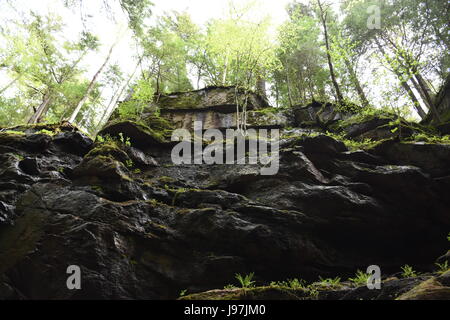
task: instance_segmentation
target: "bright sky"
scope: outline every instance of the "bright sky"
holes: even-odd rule
[[[134,68],[134,57],[136,53],[131,37],[131,33],[126,27],[126,17],[120,8],[118,0],[107,0],[114,14],[114,23],[105,11],[102,0],[83,0],[82,10],[86,19],[85,25],[99,37],[102,44],[99,52],[86,57],[84,61],[88,73],[86,76],[90,78],[98,69],[112,44],[120,36],[120,40],[112,56],[111,63],[118,63],[125,73],[131,73]],[[21,0],[9,0],[10,6],[3,2],[0,20],[19,16],[15,8],[21,11],[33,10],[41,14],[52,12],[61,16],[66,25],[65,36],[68,40],[78,39],[80,31],[84,28],[81,20],[79,6],[70,11],[63,6],[63,0],[41,0],[37,1]],[[154,4],[152,20],[157,16],[173,10],[182,12],[186,10],[197,24],[202,25],[211,18],[225,17],[229,0],[151,0]],[[234,0],[235,6],[239,7],[249,2],[254,3],[256,9],[251,11],[251,18],[257,20],[270,15],[273,25],[272,30],[274,35],[277,28],[287,17],[285,9],[290,0]]]
[[[102,46],[100,50],[87,56],[84,61],[87,72],[85,76],[90,79],[101,65],[111,44],[119,38],[119,42],[114,51],[110,63],[117,63],[121,67],[125,74],[131,74],[136,64],[135,59],[136,51],[132,41],[131,32],[126,28],[127,22],[126,17],[120,8],[119,0],[83,0],[83,12],[86,19],[85,23],[88,29],[93,31],[100,39]],[[21,11],[33,10],[41,14],[52,12],[61,16],[66,24],[64,36],[69,40],[76,40],[83,29],[83,25],[78,7],[71,11],[63,6],[63,0],[41,0],[37,1],[23,0],[0,0],[0,20],[2,24],[5,18],[19,17],[18,13],[14,12],[16,8]],[[226,17],[229,0],[151,0],[154,4],[152,21],[157,16],[173,10],[181,12],[186,11],[190,14],[194,22],[201,25],[212,18]],[[251,12],[251,18],[257,20],[270,15],[273,24],[272,29],[274,35],[277,28],[288,17],[284,7],[293,0],[234,0],[235,6],[240,7],[249,2],[255,3],[256,7]],[[104,1],[108,3],[114,13],[114,22],[104,9]],[[0,85],[6,84],[8,80],[6,76],[0,76]],[[370,68],[367,68],[364,78],[370,80]],[[379,94],[375,93],[374,98],[380,98]],[[331,1],[336,7],[338,1]],[[302,0],[299,2],[308,2],[308,0]],[[7,2],[13,5],[8,7]]]

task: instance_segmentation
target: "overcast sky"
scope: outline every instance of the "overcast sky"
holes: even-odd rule
[[[88,72],[87,77],[91,77],[102,63],[110,46],[119,37],[119,42],[114,51],[111,62],[119,64],[125,73],[131,73],[134,68],[135,63],[133,63],[136,52],[133,46],[131,32],[126,28],[127,22],[126,17],[120,8],[118,0],[108,0],[108,4],[114,16],[113,20],[104,7],[103,0],[84,0],[82,10],[86,19],[85,26],[99,36],[102,46],[99,51],[88,56],[83,61]],[[83,29],[83,25],[79,7],[69,10],[63,6],[63,0],[41,0],[37,1],[23,0],[0,0],[1,9],[0,14],[0,21],[9,18],[18,17],[20,12],[32,10],[41,14],[56,13],[61,16],[66,25],[64,37],[69,40],[76,40]],[[151,0],[154,4],[152,21],[158,16],[173,10],[188,12],[196,23],[201,25],[212,18],[225,17],[229,0]],[[255,3],[255,9],[251,13],[251,18],[257,20],[269,15],[272,21],[272,30],[274,34],[278,26],[283,23],[287,16],[285,9],[290,0],[234,0],[237,6],[249,1]]]
[[[114,20],[106,11],[103,4],[105,0],[83,0],[82,10],[86,19],[85,26],[99,36],[102,46],[98,52],[91,54],[84,59],[84,64],[87,71],[86,77],[91,78],[101,65],[111,45],[119,38],[119,42],[116,47],[110,62],[119,64],[126,75],[134,70],[136,51],[132,40],[131,33],[127,28],[127,18],[120,8],[118,0],[107,0],[111,12],[113,12]],[[46,14],[50,12],[56,13],[61,16],[66,25],[64,35],[69,40],[76,40],[83,29],[83,25],[79,7],[69,10],[63,6],[63,0],[0,0],[0,21],[2,22],[19,14],[14,10],[25,11],[33,10],[41,14]],[[159,15],[172,10],[188,12],[196,23],[201,25],[212,18],[217,18],[226,16],[229,0],[151,0],[154,3],[152,21]],[[250,17],[257,20],[267,16],[271,17],[273,35],[277,29],[287,18],[285,7],[292,0],[234,0],[235,5],[239,6],[248,1],[254,2],[257,6],[251,12]],[[371,84],[367,89],[368,94],[379,101],[383,101],[380,92],[381,87],[387,83],[376,84],[371,79],[372,71],[367,61],[362,61],[362,65],[367,65],[361,78]],[[0,79],[0,84],[7,84],[8,78],[3,75]],[[336,7],[338,1],[331,1]],[[301,0],[301,2],[308,2],[308,0]]]

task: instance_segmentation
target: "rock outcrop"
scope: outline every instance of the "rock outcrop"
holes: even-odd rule
[[[49,126],[21,126],[0,132],[0,299],[176,299],[182,289],[194,294],[220,288],[232,282],[236,273],[255,273],[258,286],[266,286],[273,280],[300,278],[313,282],[320,276],[347,278],[373,264],[381,266],[385,283],[382,291],[370,291],[353,285],[314,291],[314,298],[333,299],[405,299],[434,297],[448,298],[448,277],[434,274],[408,279],[389,280],[384,278],[399,271],[406,263],[423,272],[433,272],[435,259],[448,250],[447,235],[450,229],[449,168],[449,146],[440,144],[412,144],[394,140],[367,151],[350,151],[343,143],[323,134],[288,131],[282,133],[279,172],[273,176],[260,176],[259,165],[174,165],[169,157],[173,144],[149,123],[148,127],[129,121],[127,125],[106,127],[103,132],[105,141],[94,142],[75,128],[66,124]],[[283,299],[311,297],[311,291],[296,289],[288,295],[283,288],[262,287],[242,294],[242,290],[202,295],[196,297],[261,298]],[[71,265],[81,266],[82,290],[67,290],[67,268]]]

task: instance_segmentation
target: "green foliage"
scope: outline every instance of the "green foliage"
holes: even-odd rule
[[[358,121],[375,113],[363,96],[366,91],[373,105],[390,105],[382,109],[404,118],[411,115],[411,110],[429,109],[436,90],[447,76],[450,63],[447,12],[441,1],[409,0],[385,1],[380,4],[378,0],[342,0],[339,7],[326,5],[329,48],[324,47],[324,36],[316,1],[302,2],[294,1],[287,6],[287,20],[279,27],[275,40],[271,33],[273,26],[267,16],[256,20],[254,13],[258,8],[250,3],[229,5],[227,16],[210,20],[203,25],[196,25],[187,12],[167,12],[148,23],[153,3],[149,0],[116,0],[128,19],[128,24],[136,41],[136,51],[130,51],[130,56],[137,56],[139,76],[124,74],[117,63],[107,66],[79,113],[76,122],[91,133],[96,132],[99,122],[103,124],[117,102],[122,100],[123,93],[130,92],[131,96],[119,105],[117,112],[122,119],[138,119],[141,114],[150,112],[159,118],[159,110],[153,108],[152,103],[165,93],[191,90],[202,85],[234,85],[246,92],[259,90],[266,82],[277,106],[286,107],[314,100],[331,100],[336,94],[330,79],[327,53],[333,63],[337,79],[346,100],[336,107],[337,111],[357,113],[350,121]],[[99,38],[86,25],[88,15],[80,11],[84,28],[77,37],[70,38],[62,17],[55,14],[41,14],[16,7],[17,17],[5,19],[0,29],[0,71],[6,80],[0,91],[0,127],[26,122],[40,106],[48,102],[39,120],[58,122],[67,118],[85,94],[90,82],[87,78],[86,57],[100,48]],[[368,7],[378,5],[383,20],[379,29],[368,29]],[[436,138],[417,135],[416,139],[437,143],[448,143],[449,137]],[[86,0],[64,0],[65,6],[78,10]],[[394,133],[401,133],[401,119],[393,118]],[[113,17],[111,7],[104,0],[103,8]],[[11,3],[5,2],[0,8],[10,10]],[[105,93],[111,94],[109,101],[105,98]],[[385,102],[373,103],[374,98]],[[372,86],[383,85],[383,90]]]
[[[299,279],[295,278],[293,279],[289,279],[285,281],[271,282],[270,285],[273,286],[285,287],[293,289],[303,289],[307,288],[306,281],[302,279]]]
[[[330,278],[325,278],[319,277],[320,284],[325,285],[329,285],[334,286],[339,285],[341,281],[340,277]]]
[[[375,109],[367,107],[365,109],[361,106],[347,100],[345,100],[341,103],[337,103],[336,107],[335,105],[335,110],[339,112],[347,113],[351,113],[366,114],[371,112]]]
[[[402,277],[407,278],[412,277],[416,277],[418,275],[416,271],[414,271],[412,267],[408,265],[404,265],[406,266],[401,267],[402,273]]]
[[[357,270],[357,271],[354,278],[347,279],[356,285],[366,285],[368,280],[370,276],[371,275],[366,273],[359,270]]]
[[[128,147],[131,147],[131,142],[129,137],[124,137],[122,132],[120,132],[119,135],[119,139],[122,144]]]
[[[53,131],[45,130],[47,129],[43,129],[41,130],[37,133],[45,134],[51,136],[55,135],[57,132]]]
[[[253,271],[252,273],[243,276],[240,274],[235,274],[235,277],[239,282],[242,288],[250,288],[254,286],[255,281],[252,280],[254,276],[254,275]]]
[[[430,134],[426,132],[421,132],[415,134],[408,139],[414,142],[422,142],[438,144],[450,144],[450,135],[446,135],[442,136]]]
[[[187,289],[184,289],[183,291],[182,289],[179,295],[181,297],[185,296],[187,293]]]
[[[363,150],[367,150],[372,148],[378,144],[381,142],[379,141],[374,140],[367,138],[366,138],[362,140],[355,140],[349,139],[345,137],[345,133],[342,133],[338,134],[330,132],[326,132],[326,134],[336,140],[343,142],[348,149],[352,151]]]
[[[273,77],[277,85],[277,99],[282,106],[289,106],[299,104],[305,104],[307,100],[314,99],[322,100],[326,99],[326,87],[329,75],[328,70],[324,67],[326,63],[326,56],[322,45],[321,32],[318,19],[311,6],[298,3],[292,3],[288,9],[289,20],[282,25],[279,29],[278,36],[279,47],[277,49],[277,58],[283,67],[273,70]]]
[[[225,289],[231,290],[229,289],[233,290],[231,289],[236,289],[237,287],[235,285],[229,284],[227,285],[225,285],[224,288]]]
[[[134,164],[132,160],[130,159],[126,160],[125,163],[126,167],[131,168],[132,168]]]
[[[450,267],[447,260],[443,263],[438,263],[434,264],[438,267],[438,271],[436,271],[440,274],[442,274],[449,270]]]

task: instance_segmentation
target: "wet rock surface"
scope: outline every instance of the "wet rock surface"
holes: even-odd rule
[[[258,286],[292,277],[314,282],[319,276],[347,278],[373,264],[379,265],[384,275],[396,273],[406,263],[420,270],[431,271],[435,260],[448,250],[447,235],[450,229],[448,186],[449,165],[448,146],[436,144],[424,145],[406,145],[394,140],[388,145],[365,151],[349,151],[344,144],[324,135],[282,138],[279,172],[272,176],[261,176],[259,165],[174,165],[170,158],[171,144],[144,136],[130,134],[131,145],[119,140],[96,143],[74,128],[55,129],[53,134],[40,133],[28,127],[21,127],[12,132],[0,132],[0,299],[176,299],[182,289],[194,294],[220,288],[234,281],[234,274],[255,273]],[[448,276],[429,275],[420,277],[387,281],[380,292],[352,286],[321,290],[316,299],[408,299],[429,297],[448,298]],[[212,295],[190,298],[264,298],[268,299],[311,298],[310,293],[300,290],[288,293],[278,288],[264,289],[250,293],[219,291]],[[68,265],[80,265],[82,276],[82,290],[68,290],[66,285]]]

